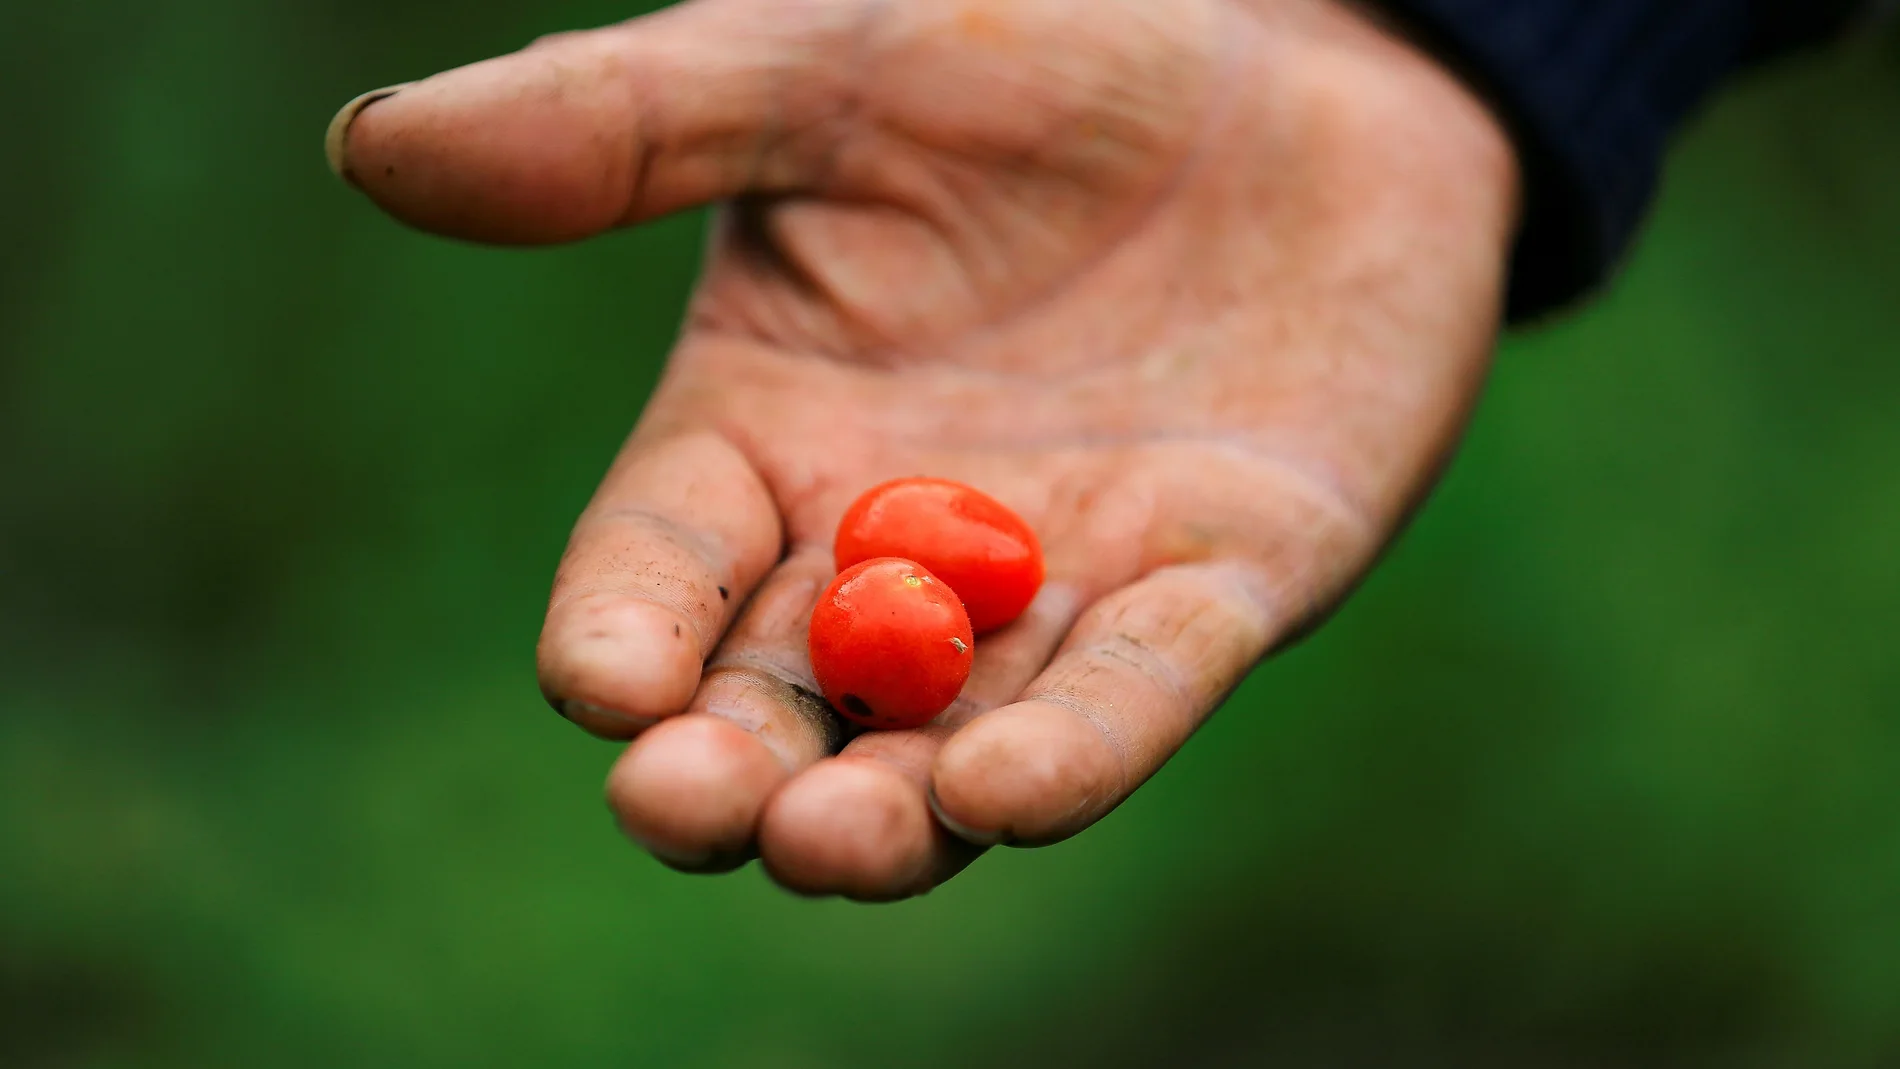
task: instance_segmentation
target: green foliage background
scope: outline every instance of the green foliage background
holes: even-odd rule
[[[996,853],[929,898],[884,909],[789,898],[753,870],[715,880],[672,875],[618,840],[598,798],[611,750],[562,724],[535,697],[530,654],[548,578],[567,529],[652,383],[692,277],[701,221],[690,217],[575,248],[500,253],[414,236],[385,221],[329,178],[318,145],[330,111],[353,93],[629,13],[603,0],[431,4],[416,0],[78,0],[0,6],[0,91],[9,102],[0,181],[0,1063],[8,1066],[863,1065],[1891,1066],[1900,1063],[1900,101],[1898,42],[1869,39],[1747,81],[1682,143],[1647,241],[1610,298],[1566,323],[1510,340],[1467,446],[1434,502],[1348,610],[1320,636],[1263,669],[1157,781],[1092,833],[1047,851]]]

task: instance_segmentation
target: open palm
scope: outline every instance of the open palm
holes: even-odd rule
[[[503,244],[566,241],[702,203],[722,204],[705,273],[662,384],[577,528],[557,575],[539,655],[543,691],[573,720],[599,735],[636,739],[611,773],[608,796],[626,831],[676,867],[717,871],[760,854],[776,880],[799,891],[885,899],[929,890],[991,843],[1044,843],[1076,832],[1107,812],[1161,765],[1264,654],[1318,621],[1362,572],[1425,490],[1455,440],[1487,364],[1515,206],[1509,148],[1483,108],[1435,66],[1334,0],[698,0],[618,27],[560,37],[351,106],[332,131],[332,161],[389,212],[424,229]],[[1024,619],[980,641],[964,697],[932,726],[850,737],[815,692],[804,643],[838,515],[863,488],[906,473],[947,476],[977,485],[1018,509],[1044,540],[1051,579]]]

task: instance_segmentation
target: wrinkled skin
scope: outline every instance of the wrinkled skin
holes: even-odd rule
[[[883,900],[928,891],[993,843],[1044,844],[1077,833],[1112,809],[1172,754],[1261,658],[1314,624],[1345,594],[1422,496],[1456,442],[1493,348],[1519,181],[1509,144],[1486,109],[1432,61],[1336,0],[701,0],[616,27],[545,39],[521,53],[449,72],[344,111],[332,133],[332,163],[387,212],[426,231],[523,245],[570,240],[702,203],[724,202],[704,274],[662,383],[577,526],[558,571],[537,659],[544,693],[578,725],[631,743],[610,774],[607,797],[625,831],[675,868],[718,872],[759,855],[775,880],[799,892]],[[958,705],[924,729],[847,736],[814,696],[804,631],[839,515],[858,492],[889,477],[920,473],[966,480],[1015,507],[1043,537],[1051,579],[1025,618],[979,643],[974,673]]]

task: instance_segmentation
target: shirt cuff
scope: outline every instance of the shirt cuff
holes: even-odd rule
[[[1525,212],[1513,257],[1507,300],[1507,318],[1517,323],[1556,310],[1595,290],[1614,270],[1647,212],[1669,136],[1700,99],[1756,47],[1754,6],[1744,0],[1378,0],[1380,5],[1489,98],[1516,141],[1525,181]]]

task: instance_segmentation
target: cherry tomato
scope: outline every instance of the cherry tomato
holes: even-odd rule
[[[811,620],[809,650],[812,666],[825,696],[843,716],[867,727],[886,729],[919,727],[953,703],[968,677],[972,661],[973,634],[962,603],[945,583],[913,561],[886,557],[860,562],[840,573],[821,594]]]
[[[840,523],[834,546],[835,564],[841,569],[874,557],[893,556],[915,560],[946,583],[961,598],[975,633],[989,632],[1012,622],[1026,609],[1044,580],[1044,563],[1040,545],[1029,525],[1003,504],[971,487],[945,479],[914,477],[887,482],[866,492],[847,510]]]

